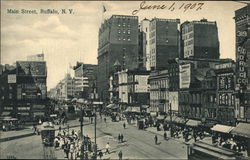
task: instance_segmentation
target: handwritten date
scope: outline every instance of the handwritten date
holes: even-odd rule
[[[146,3],[148,2],[144,1],[140,3],[139,9],[134,10],[132,13],[132,15],[135,15],[141,11],[139,10],[161,10],[166,9],[172,11],[179,9],[177,10],[183,10],[183,12],[186,12],[188,10],[193,10],[197,11],[201,10],[204,4],[205,3],[199,2],[201,3],[196,2],[198,3],[186,3],[176,4],[176,2],[174,2],[170,5],[169,6],[164,4],[159,4],[161,5],[157,4],[158,5],[154,4],[148,4]]]

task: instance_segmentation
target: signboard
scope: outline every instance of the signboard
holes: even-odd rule
[[[16,83],[16,74],[9,74],[8,77],[8,83]]]
[[[182,64],[184,65],[180,65],[179,70],[180,68],[180,88],[188,88],[190,87],[191,79],[191,64]]]
[[[139,83],[135,85],[135,93],[143,93],[148,92],[148,79],[149,75],[135,75],[135,82],[137,82]]]
[[[16,62],[17,70],[17,75],[22,76],[45,76],[47,75],[46,68],[46,62],[42,62],[26,61],[18,61]]]

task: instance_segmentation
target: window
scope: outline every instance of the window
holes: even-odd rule
[[[125,27],[125,23],[123,23],[123,27]]]
[[[9,99],[12,99],[12,94],[10,92],[9,97]]]
[[[121,32],[120,28],[118,31],[119,35]]]
[[[10,84],[9,89],[10,90],[12,90],[12,86]]]
[[[226,93],[225,98],[225,104],[228,105],[228,95]]]
[[[126,32],[129,34],[130,34],[130,29]]]
[[[126,32],[124,29],[123,31],[124,35]]]
[[[128,41],[131,41],[130,37],[128,37]]]

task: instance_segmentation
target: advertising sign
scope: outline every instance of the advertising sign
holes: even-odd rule
[[[191,79],[191,64],[182,64],[184,65],[180,65],[180,88],[188,88],[190,87]]]

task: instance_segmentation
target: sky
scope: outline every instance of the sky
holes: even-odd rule
[[[98,32],[100,26],[103,20],[109,18],[112,14],[127,15],[132,15],[133,11],[138,9],[143,1],[75,1],[73,2],[67,1],[1,1],[1,64],[12,64],[19,60],[26,60],[27,56],[44,52],[48,70],[47,81],[47,85],[48,89],[55,87],[58,82],[63,79],[66,73],[74,73],[70,67],[75,65],[77,61],[93,64],[97,64]],[[221,58],[230,58],[235,59],[235,34],[234,11],[245,6],[245,4],[227,1],[152,1],[148,1],[143,5],[166,5],[165,9],[148,9],[140,10],[136,15],[140,20],[146,18],[150,19],[155,17],[159,18],[174,19],[179,18],[182,22],[186,21],[199,20],[205,17],[209,21],[216,21],[218,28]],[[40,9],[51,9],[58,10],[60,14],[40,14]],[[36,10],[38,14],[24,14],[20,13],[22,9],[27,10]],[[187,9],[184,13],[184,7],[179,8],[182,4],[186,5],[189,3],[196,6],[192,9]],[[19,14],[7,13],[7,9],[19,10]],[[198,7],[198,3],[204,3],[201,9],[197,11]],[[175,10],[168,9],[174,2]],[[66,9],[67,14],[61,14],[61,9]],[[69,9],[73,9],[73,14],[69,14]],[[103,5],[107,9],[103,14]]]

